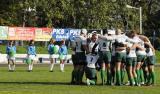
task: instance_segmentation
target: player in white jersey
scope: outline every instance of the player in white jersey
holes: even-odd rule
[[[126,61],[126,46],[127,42],[131,42],[134,43],[133,39],[128,38],[125,34],[121,34],[124,33],[119,29],[117,29],[116,34],[115,45],[116,51],[116,55],[115,53],[116,59],[115,57],[116,61],[116,85],[120,85],[123,84],[124,74],[125,72],[123,67],[122,69],[122,65],[123,63],[123,66]]]
[[[75,46],[74,37],[73,40],[70,40],[70,46],[72,50],[72,55],[73,69],[72,74],[71,78],[72,76],[71,80],[71,84],[75,84],[76,80],[76,64],[75,66],[76,61],[75,48],[76,44]]]
[[[86,53],[87,51],[88,53],[87,44],[87,37],[86,39],[87,30],[86,29],[82,29],[81,32],[80,36],[75,37],[74,41],[75,43],[75,56],[76,58],[77,56],[75,65],[76,79],[76,84],[82,84],[82,80],[84,72],[84,68],[86,64],[86,55],[85,57]]]
[[[147,51],[143,50],[137,48],[136,50],[137,60],[136,71],[138,83],[142,84],[143,86],[144,82],[143,71],[142,66],[144,63],[144,61],[146,57],[146,52]],[[144,39],[139,38],[143,36],[142,35],[138,35],[136,31],[134,29],[132,32],[131,30],[131,35],[136,42],[142,47],[144,48]]]
[[[95,66],[99,57],[98,54],[98,45],[93,51],[93,48],[96,42],[97,38],[97,34],[96,33],[92,33],[91,42],[88,43],[89,52],[90,53],[86,55],[87,65],[86,69],[85,67],[85,72],[87,80],[87,85],[95,85],[97,81],[96,66]]]
[[[112,40],[111,43],[111,51],[112,55],[111,62],[111,84],[114,85],[115,83],[115,74],[116,70],[115,65],[115,40]]]
[[[137,59],[136,50],[137,48],[141,50],[142,52],[142,50],[145,51],[144,47],[140,47],[142,46],[137,43],[133,43],[128,42],[127,45],[127,55],[126,62],[127,70],[128,78],[130,82],[130,85],[133,86],[134,85],[139,86],[140,85],[138,81],[136,71]],[[132,34],[133,33],[129,34],[130,39],[131,38],[135,38],[132,36],[131,37]],[[138,41],[134,39],[135,42]]]
[[[111,55],[111,48],[110,48],[111,46],[111,42],[114,38],[112,36],[108,36],[107,34],[107,30],[104,30],[104,33],[102,37],[100,34],[96,43],[97,46],[98,44],[99,48],[99,61],[101,64],[100,63],[101,67],[101,75],[102,85],[104,85],[105,83],[106,78],[105,80],[106,70],[107,72],[107,80],[106,84],[110,85],[111,85],[111,73],[110,69]]]
[[[147,54],[146,62],[148,69],[149,74],[148,77],[147,81],[147,85],[154,85],[155,83],[155,77],[154,66],[156,62],[155,51],[154,47],[151,45],[150,41],[147,41],[146,39],[145,43],[146,47],[145,45],[146,49],[146,54],[147,52],[146,56]]]

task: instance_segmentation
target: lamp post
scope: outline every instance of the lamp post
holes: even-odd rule
[[[139,10],[139,21],[140,25],[139,23],[140,29],[140,34],[144,33],[143,32],[142,27],[142,7],[139,7],[139,8],[128,5],[125,6],[128,8],[135,9]]]
[[[29,8],[31,7],[24,9],[23,12],[24,12],[23,17],[23,28],[25,28],[26,24],[26,14],[27,12],[31,12],[34,11],[35,12],[36,11],[35,8]],[[23,41],[21,39],[20,43],[21,41],[21,46],[23,46]]]

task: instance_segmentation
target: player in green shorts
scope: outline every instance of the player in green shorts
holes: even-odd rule
[[[156,62],[155,55],[155,50],[153,46],[151,45],[150,41],[145,41],[146,49],[147,56],[146,61],[148,69],[149,74],[148,77],[147,81],[147,85],[154,85],[155,83],[155,77],[154,66]]]
[[[143,85],[144,83],[143,71],[142,66],[144,62],[146,55],[146,54],[145,50],[143,50],[136,48],[137,61],[136,68],[137,79],[138,83]],[[138,35],[137,32],[138,31],[132,30],[130,33],[130,34],[134,41],[136,41],[137,44],[140,44],[138,45],[144,48],[144,39],[142,38],[143,36],[142,35]]]
[[[75,37],[74,41],[75,43],[75,56],[78,57],[75,64],[75,71],[76,77],[75,75],[76,79],[76,84],[82,84],[82,80],[84,72],[84,69],[86,65],[86,52],[88,52],[87,43],[87,37],[86,39],[87,30],[86,29],[82,29],[81,32],[80,36]]]
[[[100,63],[101,67],[101,75],[102,85],[107,84],[107,85],[111,85],[111,72],[110,68],[111,56],[111,47],[110,49],[111,45],[111,42],[114,38],[112,36],[108,36],[107,31],[105,28],[103,31],[103,36],[99,35],[98,38],[98,39],[95,46],[95,48],[97,44],[99,47],[99,61],[101,64]],[[107,82],[105,82],[106,78],[105,80],[106,76],[105,78],[106,75],[106,71],[107,73]]]
[[[127,44],[126,46],[127,42],[135,43],[135,41],[134,40],[129,38],[124,34],[123,33],[120,29],[117,29],[116,32],[115,44],[116,52],[115,57],[116,55],[116,85],[120,86],[121,85],[123,84],[124,74],[125,70],[124,72],[124,68],[122,68],[122,66],[124,63],[125,61],[126,63],[126,50]]]
[[[72,51],[72,58],[73,68],[71,78],[71,84],[75,84],[76,82],[76,69],[75,71],[76,67],[76,58],[77,60],[75,53],[75,46],[74,37],[73,40],[70,40],[70,44]]]
[[[133,43],[128,42],[127,45],[127,56],[126,60],[127,72],[129,81],[131,86],[136,85],[136,86],[140,86],[139,82],[138,82],[136,70],[137,61],[136,48],[141,49],[139,50],[144,50],[145,51],[144,47],[141,47],[139,44]],[[129,34],[130,39],[131,38],[133,38],[135,37],[131,36],[133,34]],[[136,41],[135,39],[133,40]]]
[[[87,65],[86,69],[85,67],[85,72],[87,80],[87,85],[95,85],[97,81],[96,67],[95,66],[99,57],[98,52],[98,45],[94,50],[93,48],[97,40],[97,35],[94,31],[94,33],[92,33],[91,42],[88,43],[89,54],[86,55]]]

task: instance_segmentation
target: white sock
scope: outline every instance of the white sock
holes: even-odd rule
[[[64,65],[60,64],[60,70],[63,71],[63,66]]]
[[[33,64],[31,64],[30,70],[34,69],[33,68]]]
[[[51,63],[50,66],[50,71],[52,71],[54,66],[54,63]]]
[[[12,65],[12,70],[15,70],[15,65]]]
[[[8,69],[11,70],[11,66],[12,65],[8,64]]]
[[[28,70],[31,70],[30,66],[31,66],[29,63]]]
[[[62,70],[64,70],[64,64],[62,64]]]

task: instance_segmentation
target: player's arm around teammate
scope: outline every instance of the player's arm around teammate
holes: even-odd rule
[[[101,64],[100,63],[101,67],[101,75],[102,85],[107,84],[107,85],[111,85],[111,72],[110,68],[111,56],[111,52],[110,45],[111,47],[111,42],[114,38],[112,36],[108,36],[107,31],[106,29],[102,30],[104,31],[103,36],[101,35],[98,36],[98,39],[95,46],[98,45],[99,47],[99,61]],[[95,48],[94,46],[93,48]]]
[[[133,43],[127,43],[127,50],[128,48],[127,53],[126,63],[127,69],[128,78],[130,82],[130,84],[131,86],[136,85],[136,86],[140,86],[139,82],[137,78],[136,69],[137,59],[136,52],[136,48],[141,49],[139,50],[144,50],[144,48],[137,44]],[[133,38],[132,36],[131,38]]]
[[[15,69],[15,61],[16,57],[15,59],[16,50],[16,46],[14,45],[14,41],[9,41],[9,43],[6,49],[6,51],[8,62],[8,68],[10,72],[13,72]],[[12,63],[12,64],[11,65],[11,63]]]

